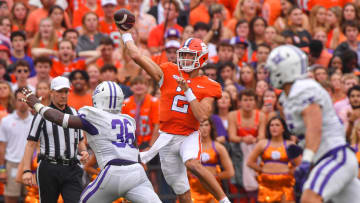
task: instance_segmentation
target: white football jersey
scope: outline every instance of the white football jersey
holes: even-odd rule
[[[305,134],[306,129],[302,115],[303,110],[309,105],[313,103],[319,104],[322,110],[322,136],[320,145],[315,157],[315,161],[322,157],[326,152],[335,147],[346,144],[345,137],[345,129],[341,121],[335,112],[331,98],[327,91],[318,83],[312,79],[301,79],[295,81],[291,88],[288,97],[283,93],[280,98],[280,101],[283,106],[287,125],[290,131],[299,137]],[[305,139],[301,141],[304,144]]]
[[[83,124],[86,129],[87,141],[94,152],[99,166],[102,170],[104,168],[107,162],[113,159],[123,159],[138,162],[139,151],[135,144],[136,142],[135,136],[136,124],[135,120],[130,116],[123,114],[114,114],[96,108],[94,107],[86,106],[79,109],[79,116],[82,118]]]

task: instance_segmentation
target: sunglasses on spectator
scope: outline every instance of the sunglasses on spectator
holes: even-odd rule
[[[21,72],[27,73],[30,71],[26,69],[19,69],[18,71],[17,69],[17,73],[23,73]]]

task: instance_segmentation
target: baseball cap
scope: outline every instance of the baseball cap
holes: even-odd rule
[[[167,41],[165,44],[165,49],[172,48],[178,48],[176,49],[180,48],[180,43],[176,40],[169,40],[171,41]]]
[[[57,91],[64,88],[70,89],[70,84],[69,80],[65,77],[61,76],[59,76],[55,78],[51,81],[51,90],[53,90]]]
[[[106,5],[111,4],[116,6],[117,4],[116,0],[101,0],[101,6],[105,6]]]
[[[180,38],[180,33],[177,29],[173,28],[169,28],[166,32],[165,34],[165,38],[173,37]]]
[[[230,44],[233,45],[240,44],[244,44],[247,48],[248,44],[248,43],[246,39],[242,37],[236,36],[238,37],[234,37],[230,40]]]
[[[0,51],[6,51],[10,56],[10,45],[6,42],[2,40],[0,40]]]

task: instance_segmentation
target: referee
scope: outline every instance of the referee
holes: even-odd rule
[[[83,138],[80,131],[75,129],[64,128],[42,118],[40,114],[36,114],[32,122],[31,128],[28,137],[24,155],[23,182],[28,185],[35,184],[32,180],[31,165],[31,160],[38,141],[40,140],[40,147],[39,162],[36,174],[37,182],[39,190],[39,194],[40,202],[49,203],[56,203],[60,193],[65,203],[78,203],[83,189],[82,184],[82,177],[83,171],[79,166],[77,156],[79,150],[82,156],[81,160],[86,160],[88,156]],[[70,86],[69,79],[60,76],[53,79],[51,83],[51,107],[68,114],[76,115],[77,111],[67,105],[68,94]]]

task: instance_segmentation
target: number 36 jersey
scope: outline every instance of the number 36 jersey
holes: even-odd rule
[[[100,168],[103,169],[107,163],[109,161],[113,159],[123,159],[137,162],[138,160],[139,151],[136,146],[135,134],[136,126],[135,120],[129,116],[124,114],[114,114],[95,108],[96,107],[85,106],[78,111],[87,136],[87,141],[94,152]]]
[[[180,135],[188,135],[199,129],[199,123],[193,114],[189,103],[184,95],[184,91],[179,87],[176,79],[180,76],[177,64],[169,63],[162,63],[160,67],[163,72],[163,79],[162,84],[160,84],[161,95],[160,100],[160,130],[166,133]],[[191,79],[186,72],[181,72],[184,78],[199,102],[206,97],[211,97],[220,98],[222,93],[221,90],[221,86],[216,82],[210,79],[206,76],[199,76]]]

